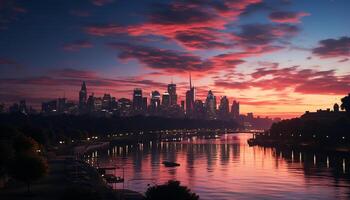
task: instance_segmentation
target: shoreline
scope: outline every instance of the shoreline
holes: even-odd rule
[[[254,146],[267,147],[291,149],[310,150],[314,150],[328,152],[329,152],[350,153],[350,146],[348,145],[336,145],[328,143],[312,142],[301,141],[299,142],[292,142],[288,141],[288,142],[275,139],[265,139],[249,138],[247,142],[250,146]]]

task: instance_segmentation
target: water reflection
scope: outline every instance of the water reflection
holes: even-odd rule
[[[251,136],[247,134],[227,134],[215,139],[192,138],[174,142],[147,142],[139,144],[115,146],[111,149],[90,154],[87,158],[92,164],[102,166],[111,166],[116,165],[125,166],[125,172],[126,186],[133,190],[145,191],[149,184],[162,183],[170,179],[177,179],[199,194],[202,199],[250,199],[254,198],[273,199],[350,199],[349,155],[338,153],[330,153],[315,151],[303,151],[297,150],[256,147],[249,147],[245,141]],[[174,161],[180,163],[181,167],[167,168],[162,165],[162,161]],[[116,169],[115,174],[121,177],[121,171]]]

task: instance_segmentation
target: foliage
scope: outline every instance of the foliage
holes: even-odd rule
[[[194,193],[193,193],[185,186],[180,186],[180,182],[178,181],[168,181],[166,184],[157,186],[151,187],[147,190],[145,195],[146,195],[145,199],[148,200],[198,200],[199,196]]]
[[[30,153],[32,153],[37,152],[35,151],[39,149],[39,144],[33,139],[29,137],[23,135],[19,135],[21,136],[16,137],[13,142],[13,147],[17,154]]]
[[[98,200],[102,199],[100,194],[96,191],[91,190],[91,188],[86,188],[78,186],[74,186],[67,188],[64,192],[61,198],[63,200],[75,200],[79,199],[90,200]]]
[[[11,145],[6,141],[0,141],[0,178],[4,176],[8,171],[8,167],[10,163],[14,156],[14,151]]]
[[[345,112],[350,113],[350,93],[349,95],[342,98],[341,100],[342,104],[341,105],[341,109],[347,111]]]
[[[22,181],[26,183],[28,187],[28,193],[30,190],[30,185],[32,182],[37,180],[45,176],[48,172],[48,166],[46,160],[42,159],[42,158],[35,154],[31,154],[25,153],[27,154],[21,154],[17,155],[11,165],[10,171],[10,175],[14,178],[20,181]]]

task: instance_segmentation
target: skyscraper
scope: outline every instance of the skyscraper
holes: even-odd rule
[[[189,78],[190,87],[189,89],[186,93],[186,115],[190,118],[193,113],[194,109],[195,95],[195,89],[192,85],[191,79],[191,75],[190,73]]]
[[[168,89],[169,97],[169,102],[170,106],[177,105],[177,99],[176,88],[176,84],[170,83],[172,84],[168,84],[168,88],[166,89]]]
[[[224,96],[220,99],[219,112],[219,118],[222,120],[228,120],[229,118],[229,101],[227,97],[225,96]]]
[[[216,98],[211,90],[209,90],[206,100],[205,105],[207,116],[208,119],[215,119],[216,117]]]
[[[142,93],[142,89],[138,88],[135,88],[133,94],[133,110],[137,113],[141,112],[143,107],[142,106],[143,98]]]
[[[102,109],[108,111],[112,110],[111,109],[111,106],[112,98],[110,94],[104,94],[103,98],[102,99]]]
[[[147,110],[147,97],[143,97],[142,100],[142,111],[145,113]]]
[[[197,119],[204,119],[206,115],[205,114],[205,110],[204,105],[202,101],[203,100],[196,100],[194,104],[194,108],[193,117]]]
[[[170,96],[168,92],[164,92],[162,96],[162,106],[167,107],[171,106],[170,105]]]
[[[240,107],[240,103],[234,100],[231,107],[231,112],[233,119],[238,119],[240,114],[239,107]]]
[[[66,100],[68,99],[64,98],[58,98],[58,104],[57,109],[59,113],[64,113],[66,109]]]
[[[87,95],[87,90],[85,81],[83,81],[80,92],[79,93],[79,112],[81,113],[85,113],[86,111]]]
[[[21,100],[19,104],[19,112],[24,113],[22,114],[27,114],[28,112],[27,106],[26,105],[26,101],[25,100]]]
[[[159,92],[157,91],[152,91],[151,96],[150,108],[150,112],[153,114],[158,112],[161,101],[161,97]]]

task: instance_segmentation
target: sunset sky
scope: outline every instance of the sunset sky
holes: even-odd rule
[[[77,102],[81,81],[86,80],[88,91],[98,96],[108,92],[117,98],[125,97],[131,98],[133,88],[141,87],[147,97],[152,90],[157,90],[162,93],[166,90],[166,85],[172,81],[178,86],[179,99],[184,101],[185,93],[189,86],[188,77],[190,72],[197,91],[197,99],[204,100],[208,90],[213,90],[218,99],[225,95],[229,97],[231,103],[235,99],[241,102],[241,113],[254,112],[255,115],[287,118],[299,115],[307,110],[313,111],[319,108],[329,108],[343,96],[350,92],[350,0],[186,0],[180,1],[152,0],[0,0],[0,101],[8,104],[25,98],[29,104],[38,107],[42,101],[64,96]]]

